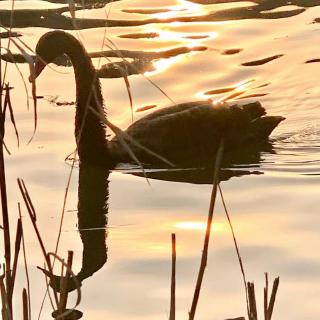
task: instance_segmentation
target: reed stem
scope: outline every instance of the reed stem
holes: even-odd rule
[[[170,307],[170,315],[169,320],[175,320],[175,301],[176,281],[176,235],[174,234],[171,235],[172,245],[172,265],[171,284],[171,297],[170,302],[171,300]]]
[[[193,320],[194,319],[197,306],[200,294],[201,287],[204,274],[207,263],[208,252],[210,236],[211,231],[211,227],[213,220],[213,216],[215,204],[219,181],[219,176],[222,159],[223,155],[224,147],[224,142],[222,139],[217,153],[215,164],[213,182],[213,186],[210,201],[209,211],[208,215],[206,232],[204,242],[200,266],[194,293],[191,309],[189,313],[189,320]]]

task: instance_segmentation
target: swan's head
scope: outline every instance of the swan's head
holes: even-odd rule
[[[34,67],[35,74],[32,77],[37,78],[48,64],[52,63],[57,57],[63,54],[68,53],[70,47],[75,45],[79,45],[78,40],[71,35],[63,31],[55,30],[57,31],[52,31],[45,34],[40,38],[37,44],[35,52],[36,52],[36,55]],[[30,76],[30,81],[33,80]]]

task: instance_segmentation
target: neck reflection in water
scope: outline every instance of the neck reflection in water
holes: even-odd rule
[[[103,267],[107,260],[106,230],[108,219],[109,180],[108,180],[110,172],[108,168],[80,163],[79,174],[78,199],[78,227],[83,245],[82,264],[81,269],[76,276],[78,283],[70,278],[67,285],[67,292],[74,291],[79,283],[80,287],[82,282],[91,276],[97,271]],[[61,289],[61,276],[50,276],[50,286],[59,293]]]
[[[84,163],[80,163],[79,172],[78,199],[78,227],[83,245],[82,266],[76,276],[80,286],[84,280],[90,277],[96,272],[103,267],[107,260],[106,231],[108,220],[109,180],[110,168],[103,166],[97,166]],[[258,169],[262,160],[261,152],[273,152],[272,143],[265,143],[260,146],[249,147],[237,152],[227,153],[224,155],[223,166],[229,169],[222,169],[220,172],[220,181],[226,181],[233,177],[239,177],[244,175],[257,174],[263,174]],[[148,178],[153,179],[178,182],[184,182],[198,184],[211,184],[213,175],[214,165],[213,161],[203,168],[178,168],[173,170],[163,169],[147,171]],[[50,286],[60,293],[61,276],[52,276],[50,280]],[[70,279],[67,286],[69,292],[77,288],[76,282],[72,279]],[[126,173],[138,176],[143,176],[142,172],[134,169],[125,171]]]

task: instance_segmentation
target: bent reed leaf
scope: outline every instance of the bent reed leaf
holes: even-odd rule
[[[125,64],[123,68],[121,68],[121,69],[123,77],[125,82],[126,88],[128,94],[130,105],[131,115],[131,119],[133,123],[133,101],[130,84],[128,77],[129,76],[128,71],[126,66]],[[118,53],[122,60],[125,61],[127,60],[121,55],[121,54],[117,48],[115,49],[110,46],[106,44],[107,47],[112,50]],[[104,38],[107,39],[109,42],[115,46],[115,45],[108,37]]]
[[[17,43],[18,42],[13,39],[12,40],[21,53],[24,57],[29,66],[30,75],[29,80],[31,81],[32,85],[32,92],[34,111],[34,130],[32,135],[28,142],[28,144],[32,141],[37,129],[37,105],[36,88],[36,84],[35,80],[36,78],[35,74],[34,61],[33,57],[24,50],[24,48]]]
[[[139,159],[138,159],[125,140],[125,134],[121,129],[114,125],[109,121],[102,115],[91,107],[89,105],[89,110],[91,111],[102,121],[113,131],[118,138],[121,144],[126,151],[135,163],[140,167],[143,172],[144,176],[146,179],[148,184],[150,185],[150,184],[143,166]]]
[[[139,70],[137,70],[137,73],[140,74],[149,82],[163,94],[171,103],[176,104],[174,100],[162,89],[153,81],[148,77],[144,74],[139,72]],[[115,51],[119,58],[120,58],[124,61],[128,62],[122,54],[121,51],[112,40],[106,37],[107,41],[108,41],[117,49],[115,50],[111,48],[111,49]],[[106,46],[108,47],[107,43]]]
[[[24,87],[26,95],[26,103],[28,111],[30,107],[29,101],[29,97],[28,88],[26,82],[22,73],[18,65],[15,61],[16,60],[15,55],[14,56],[10,50],[7,50],[7,54],[11,57],[11,59],[13,62],[18,72],[20,77],[22,80]]]
[[[98,112],[90,106],[89,107],[90,111],[92,112],[103,122],[119,137],[124,138],[124,140],[128,140],[130,142],[134,145],[140,148],[151,155],[157,158],[166,164],[172,167],[175,167],[175,164],[168,160],[164,157],[160,155],[146,147],[141,144],[134,139],[125,132],[105,118],[102,114]]]

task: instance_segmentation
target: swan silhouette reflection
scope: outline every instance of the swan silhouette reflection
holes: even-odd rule
[[[107,260],[107,253],[108,249],[106,241],[109,208],[108,204],[109,200],[109,177],[111,170],[119,170],[118,168],[92,165],[84,163],[80,163],[79,170],[78,199],[78,228],[83,246],[81,270],[76,274],[77,282],[81,285],[83,281],[90,277],[104,266]],[[223,166],[229,166],[230,169],[220,169],[220,181],[226,181],[233,177],[238,177],[253,174],[262,174],[259,168],[263,152],[273,152],[271,143],[266,143],[257,148],[257,146],[247,148],[232,154],[225,154],[223,162]],[[213,175],[213,162],[208,161],[206,167],[196,168],[177,168],[173,170],[165,168],[149,171],[146,168],[148,178],[169,181],[194,183],[195,184],[211,184]],[[60,287],[61,277],[55,275],[50,278],[50,286],[55,290],[60,292]],[[121,170],[123,173],[139,176],[143,176],[143,172],[136,170]],[[67,286],[69,292],[75,290],[78,284],[72,279],[70,279]]]
[[[263,160],[263,153],[275,153],[272,144],[270,141],[257,144],[249,145],[243,148],[227,152],[224,155],[220,172],[220,181],[226,181],[233,177],[240,177],[246,175],[256,175],[263,174],[263,172],[259,170],[260,164]],[[215,161],[215,157],[211,157],[207,159],[200,158],[195,155],[193,157],[189,157],[184,167],[174,168],[163,168],[155,169],[146,167],[145,170],[148,178],[152,179],[176,182],[182,182],[196,184],[212,184]],[[145,177],[143,171],[139,169],[128,168],[120,171],[137,176]]]
[[[80,271],[76,274],[77,282],[72,279],[68,281],[67,289],[69,292],[75,290],[80,283],[91,276],[97,271],[103,267],[107,260],[106,230],[108,221],[109,178],[110,171],[109,168],[89,165],[85,164],[80,164],[79,171],[78,200],[78,228],[83,246],[82,265]],[[60,292],[61,276],[52,276],[50,280],[50,286],[55,290]]]

